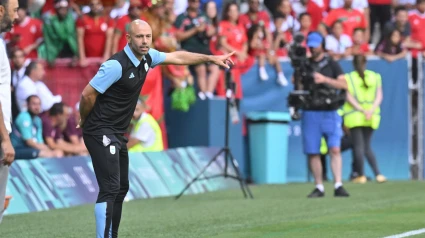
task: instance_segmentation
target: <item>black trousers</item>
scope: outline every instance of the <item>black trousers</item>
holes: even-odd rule
[[[369,127],[356,127],[350,129],[350,133],[352,138],[353,143],[353,147],[352,151],[353,155],[353,161],[354,173],[357,173],[358,176],[364,176],[364,157],[366,157],[375,175],[375,176],[380,174],[375,156],[372,150],[371,145],[371,138],[374,130]]]
[[[122,135],[88,135],[84,134],[83,138],[86,146],[90,154],[99,188],[99,193],[97,198],[96,205],[103,203],[106,203],[106,215],[103,213],[99,215],[96,209],[96,222],[98,223],[99,216],[106,217],[106,221],[100,221],[104,226],[103,237],[109,237],[109,233],[112,232],[112,237],[118,237],[118,230],[121,218],[122,206],[124,199],[129,189],[129,180],[128,176],[129,166],[129,162],[127,146],[127,139]],[[110,144],[104,142],[110,141]]]
[[[380,33],[383,34],[384,27],[386,22],[390,21],[392,16],[391,13],[391,5],[379,5],[371,4],[369,5],[370,11],[370,38],[372,39],[374,31],[374,26],[378,21],[379,25]]]

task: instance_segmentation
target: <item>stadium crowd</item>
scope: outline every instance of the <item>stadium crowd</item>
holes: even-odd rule
[[[55,61],[60,58],[71,58],[71,67],[85,67],[93,62],[101,63],[128,44],[125,37],[130,21],[140,18],[148,22],[153,28],[153,48],[165,52],[180,50],[208,54],[218,54],[236,51],[234,58],[236,65],[232,72],[236,87],[235,97],[240,100],[244,97],[240,78],[257,60],[259,69],[258,80],[270,80],[264,65],[273,65],[277,73],[276,87],[283,87],[289,84],[279,63],[279,58],[286,57],[294,35],[299,33],[305,36],[312,31],[319,31],[325,38],[325,49],[334,59],[339,60],[355,55],[377,55],[390,62],[405,57],[409,50],[413,54],[413,67],[419,54],[425,55],[425,8],[425,0],[263,0],[253,0],[233,2],[222,0],[209,1],[201,0],[117,0],[113,3],[99,0],[89,0],[83,3],[76,0],[57,0],[33,1],[21,0],[18,12],[19,18],[12,31],[3,35],[11,61],[12,72],[13,130],[11,137],[17,153],[16,159],[26,159],[40,157],[62,157],[66,155],[86,155],[87,151],[82,140],[81,130],[75,128],[78,121],[78,106],[64,105],[61,95],[54,95],[43,81],[46,67],[55,67]],[[193,83],[191,72],[198,88],[197,96],[202,100],[224,95],[224,73],[215,65],[196,65],[192,70],[185,66],[163,65],[161,69],[167,79],[171,80],[175,88],[184,88]],[[151,120],[147,126],[136,126],[145,133],[130,132],[137,139],[131,141],[134,145],[138,143],[153,144],[152,140],[159,140],[157,126],[153,125]],[[142,116],[139,109],[135,122]],[[141,99],[142,111],[146,108]]]

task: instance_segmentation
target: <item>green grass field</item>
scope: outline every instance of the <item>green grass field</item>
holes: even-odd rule
[[[231,238],[248,237],[335,237],[350,238],[382,237],[425,228],[425,191],[423,182],[393,182],[378,184],[372,182],[364,185],[348,184],[344,185],[352,196],[348,198],[334,198],[332,184],[326,184],[326,197],[321,199],[307,199],[306,195],[314,188],[311,184],[294,184],[274,186],[252,186],[255,200],[244,200],[240,190],[223,191],[198,195],[184,196],[177,201],[172,198],[149,199],[125,202],[119,237],[178,237],[187,238],[212,237],[216,238],[227,237]],[[92,204],[73,208],[27,214],[6,216],[0,227],[0,237],[34,238],[61,237],[95,237],[95,226]],[[425,237],[421,234],[414,237]]]

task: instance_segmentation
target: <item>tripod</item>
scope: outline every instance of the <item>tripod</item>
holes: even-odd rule
[[[226,71],[225,79],[226,83],[226,101],[225,124],[225,145],[208,163],[199,173],[199,174],[192,179],[180,193],[175,198],[176,200],[180,198],[189,187],[195,182],[201,180],[209,179],[218,177],[231,178],[239,181],[241,189],[245,198],[254,198],[248,186],[240,175],[240,174],[237,162],[234,158],[229,147],[229,120],[230,100],[232,96],[231,76],[230,69]],[[219,158],[222,153],[224,153],[224,163],[225,161],[224,169],[224,173],[210,176],[205,176],[201,178],[201,175],[206,171],[209,166]],[[230,161],[230,165],[235,169],[236,176],[228,174],[229,159]]]

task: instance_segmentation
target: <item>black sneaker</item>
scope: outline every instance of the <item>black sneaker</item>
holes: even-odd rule
[[[344,186],[342,186],[338,187],[338,188],[334,190],[334,196],[337,197],[349,197],[349,195],[347,191],[342,187]]]
[[[308,196],[308,198],[315,198],[324,197],[324,192],[321,191],[317,188],[315,188]]]

